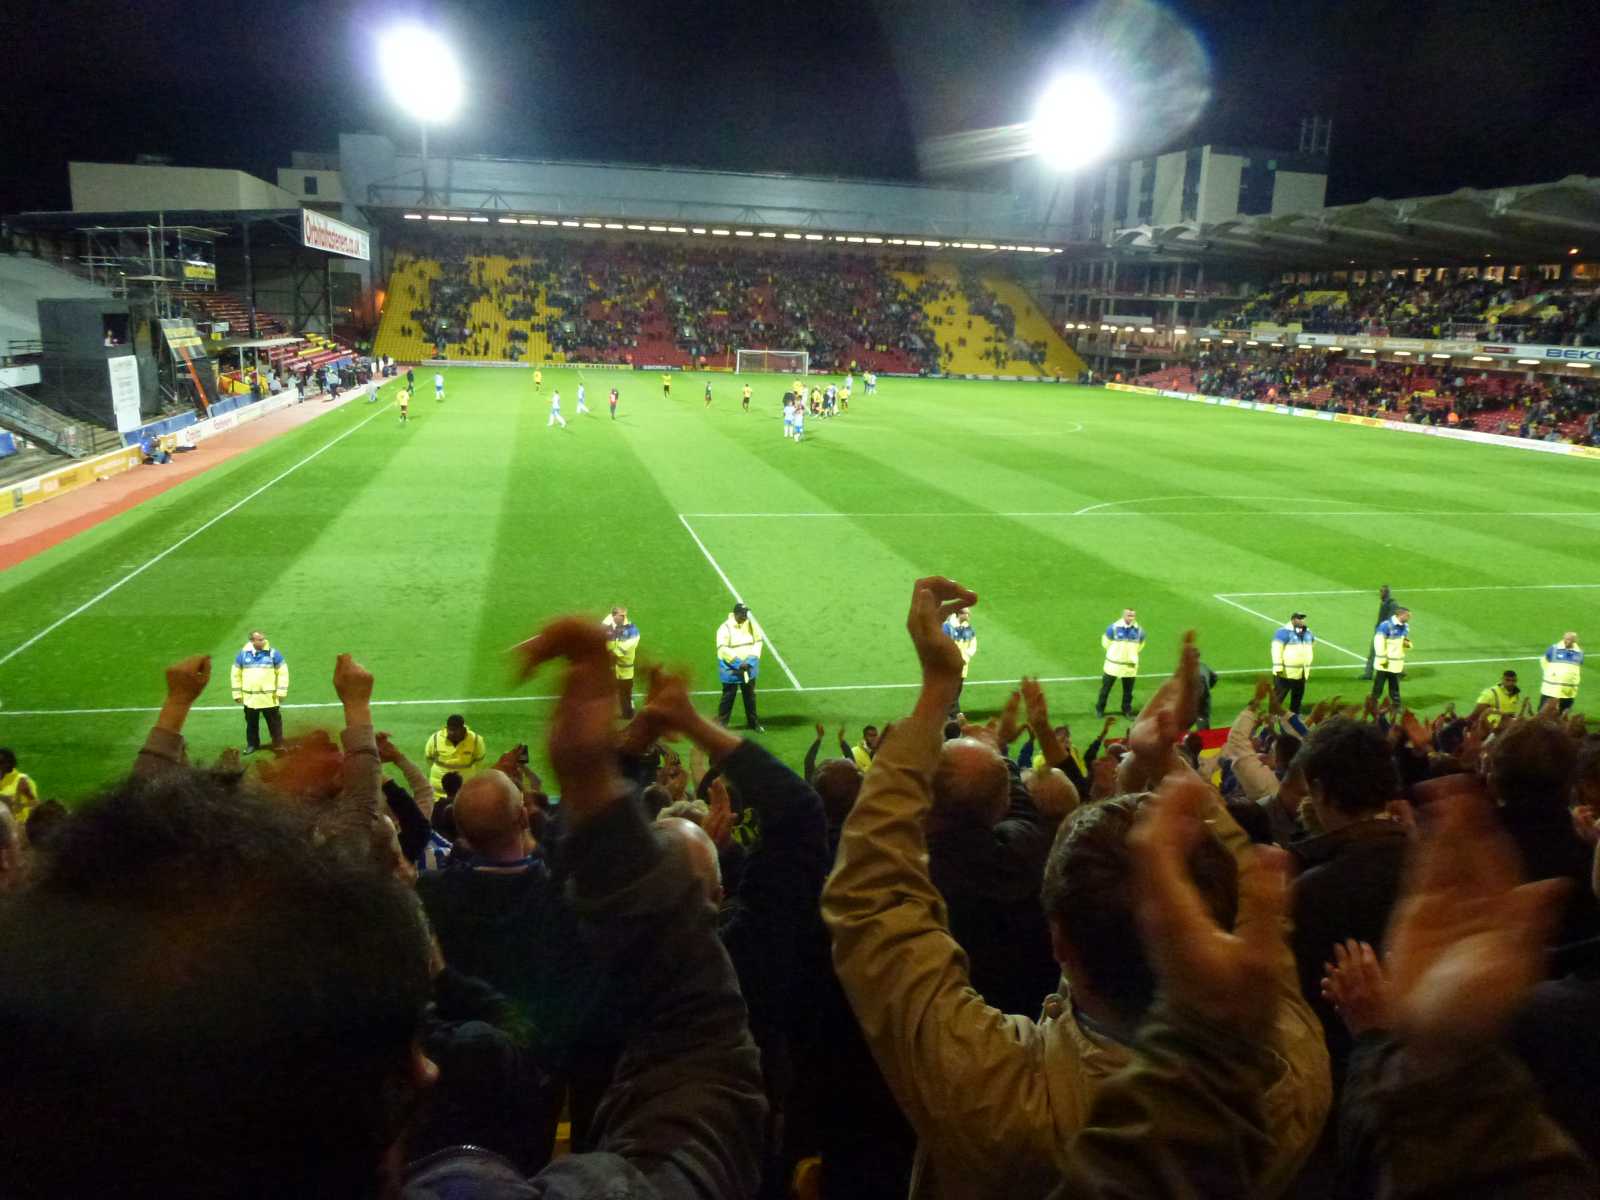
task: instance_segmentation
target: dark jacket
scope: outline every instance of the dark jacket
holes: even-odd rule
[[[1552,944],[1563,945],[1583,941],[1600,935],[1600,906],[1591,887],[1591,872],[1595,850],[1579,839],[1573,830],[1570,817],[1564,806],[1555,806],[1546,811],[1509,805],[1499,809],[1503,824],[1517,846],[1526,881],[1564,877],[1572,882],[1562,912],[1561,924],[1552,933]]]
[[[1594,1196],[1596,1183],[1593,1166],[1541,1108],[1538,1092],[1526,1069],[1510,1055],[1491,1046],[1441,1073],[1411,1079],[1403,1068],[1404,1049],[1381,1033],[1362,1036],[1351,1058],[1339,1124],[1341,1195],[1382,1200],[1432,1200],[1444,1197],[1494,1197],[1498,1200],[1559,1200]]]
[[[1005,1013],[1037,1014],[1045,998],[1057,989],[1061,970],[1054,961],[1047,924],[1039,898],[1045,861],[1058,823],[1039,816],[1013,764],[1007,764],[1011,771],[1010,809],[995,827],[975,822],[950,825],[927,835],[930,878],[947,903],[950,933],[968,956],[972,985],[989,1004]]]
[[[1595,1162],[1600,1162],[1600,1124],[1595,1119],[1594,1090],[1600,1077],[1600,938],[1578,947],[1567,947],[1555,957],[1581,957],[1586,960],[1572,974],[1540,984],[1532,990],[1513,1020],[1507,1044],[1530,1070],[1544,1099],[1547,1111]]]
[[[597,1197],[702,1200],[749,1196],[757,1185],[765,1110],[758,1059],[731,964],[715,933],[714,916],[682,851],[664,849],[635,803],[619,803],[569,834],[563,851],[571,876],[569,899],[589,949],[614,978],[613,1000],[629,1033],[616,1073],[596,1113],[595,1153],[569,1155],[527,1180],[498,1157],[463,1146],[412,1166],[403,1193],[407,1200],[481,1200],[492,1197]]]
[[[1333,960],[1333,944],[1354,937],[1380,949],[1398,893],[1410,839],[1402,824],[1381,818],[1357,822],[1335,831],[1296,842],[1291,847],[1301,867],[1291,892],[1292,940],[1302,993],[1323,1022],[1336,1091],[1352,1044],[1342,1020],[1320,996],[1324,964]]]

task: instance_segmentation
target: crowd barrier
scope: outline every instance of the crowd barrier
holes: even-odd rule
[[[86,459],[9,486],[0,491],[0,517],[48,501],[93,482],[119,475],[140,465],[143,456],[139,447],[126,447]]]
[[[285,391],[265,397],[259,401],[225,408],[221,402],[212,406],[210,417],[198,419],[190,412],[142,427],[122,436],[135,440],[121,449],[63,467],[0,489],[0,517],[54,498],[92,482],[118,475],[141,465],[143,454],[140,444],[145,435],[173,437],[179,446],[191,449],[207,438],[230,431],[297,403],[294,391]],[[354,398],[375,385],[370,383],[345,391],[341,398]]]
[[[1176,399],[1236,409],[1258,411],[1428,436],[1600,460],[1600,448],[1549,442],[1444,426],[1434,426],[1304,408],[1283,404],[1204,395],[1130,384],[1107,383],[1108,390]]]

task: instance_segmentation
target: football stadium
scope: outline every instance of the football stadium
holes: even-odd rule
[[[0,1059],[16,1109],[37,1117],[2,1172],[13,1195],[567,1195],[797,1198],[1595,1194],[1592,1066],[1600,1054],[1600,744],[1584,641],[1600,609],[1600,177],[1583,151],[1506,149],[1499,163],[1465,132],[1421,163],[1380,96],[1269,120],[1261,81],[1226,67],[1288,44],[1185,19],[1151,0],[1098,0],[1050,16],[1022,110],[929,112],[932,67],[885,57],[915,132],[885,151],[876,98],[818,100],[833,133],[780,150],[699,94],[663,92],[656,106],[703,105],[704,141],[650,133],[643,100],[580,116],[520,77],[493,76],[495,27],[468,15],[362,24],[344,112],[279,100],[244,156],[145,152],[113,120],[95,138],[32,150],[41,180],[10,184],[0,222]],[[821,53],[865,21],[904,51],[905,31],[882,13],[806,24]],[[1018,0],[984,52],[1034,62],[1021,30],[1047,19]],[[1338,66],[1299,48],[1307,105]],[[704,48],[664,33],[659,54],[700,63]],[[539,110],[543,143],[495,131]]]

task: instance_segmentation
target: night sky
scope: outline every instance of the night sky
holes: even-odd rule
[[[327,3],[141,0],[124,5],[63,0],[9,0],[22,53],[9,55],[0,84],[0,212],[67,207],[66,160],[130,161],[137,152],[168,155],[180,165],[239,167],[273,180],[293,148],[335,150],[339,131],[386,132],[411,149],[417,135],[385,99],[372,62],[376,30],[407,14],[440,26],[460,49],[468,81],[468,111],[432,140],[435,151],[620,161],[912,180],[923,176],[918,147],[925,139],[1025,120],[1046,74],[1066,56],[1087,4],[1036,0],[604,0],[526,5],[487,0],[430,6],[331,0]],[[1192,125],[1137,152],[1207,141],[1294,149],[1301,117],[1314,112],[1334,119],[1330,203],[1600,173],[1600,73],[1593,68],[1594,0],[1357,0],[1312,4],[1188,0],[1164,6],[1203,46],[1212,96]],[[417,64],[416,87],[427,87],[427,64]],[[1145,64],[1157,86],[1166,63]]]

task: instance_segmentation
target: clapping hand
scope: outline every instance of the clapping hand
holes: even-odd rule
[[[920,578],[915,584],[907,619],[907,629],[917,653],[922,670],[923,686],[918,706],[926,715],[943,714],[954,700],[961,683],[963,658],[954,641],[943,632],[943,623],[959,610],[977,604],[977,594],[958,583],[942,576]]]
[[[1321,989],[1322,996],[1339,1014],[1352,1036],[1358,1037],[1369,1031],[1389,1029],[1392,1022],[1390,986],[1378,957],[1370,944],[1351,939],[1334,944],[1335,962],[1325,963]]]
[[[1391,917],[1386,941],[1395,1031],[1426,1057],[1467,1056],[1496,1039],[1529,988],[1544,975],[1544,951],[1569,881],[1554,878],[1520,885],[1518,850],[1497,823],[1482,787],[1463,775],[1463,784],[1432,802],[1431,817],[1409,869],[1404,891]]]
[[[569,663],[549,727],[548,755],[561,787],[563,807],[570,814],[574,826],[598,814],[622,793],[616,770],[611,725],[615,702],[614,680],[604,631],[593,620],[575,615],[553,619],[539,634],[517,647],[523,680],[548,662],[563,658]]]
[[[1286,889],[1283,852],[1258,848],[1255,867],[1240,874],[1238,910],[1233,933],[1220,927],[1207,908],[1188,869],[1189,854],[1205,831],[1202,815],[1214,793],[1191,770],[1169,773],[1145,808],[1129,839],[1135,884],[1135,913],[1144,947],[1166,998],[1206,1019],[1252,1037],[1271,1022],[1276,1008],[1275,962],[1284,950],[1282,928]]]

